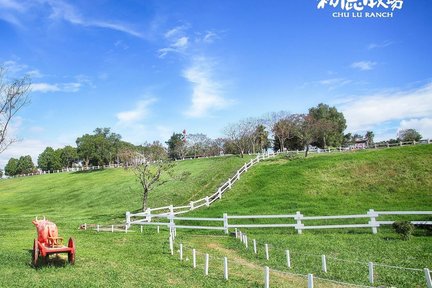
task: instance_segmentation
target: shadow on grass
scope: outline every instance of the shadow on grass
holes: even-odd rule
[[[95,169],[97,170],[92,170],[78,171],[71,173],[74,174],[90,174],[104,171],[106,169]]]
[[[30,258],[30,262],[27,263],[28,266],[34,269],[38,270],[47,267],[63,268],[67,266],[68,264],[67,254],[61,253],[57,254],[53,254],[45,257],[40,256],[38,257],[37,266],[33,265],[32,260],[32,256],[33,250],[31,249],[29,250],[25,249],[28,253]],[[60,256],[62,255],[66,255],[66,259],[65,256]]]

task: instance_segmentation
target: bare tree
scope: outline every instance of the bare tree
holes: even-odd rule
[[[6,78],[6,69],[0,66],[0,153],[6,150],[9,145],[17,141],[16,139],[8,137],[7,132],[10,125],[11,121],[19,110],[24,106],[29,103],[30,81],[28,77],[24,77],[20,79],[14,79],[9,82]]]
[[[250,124],[247,120],[243,120],[229,125],[225,128],[224,133],[227,137],[227,140],[235,146],[240,154],[242,159],[250,146],[251,138],[251,129]]]
[[[270,114],[268,118],[268,125],[274,136],[279,141],[280,145],[280,149],[282,152],[285,146],[286,141],[295,136],[296,132],[298,119],[299,115],[292,115],[285,111],[281,111],[279,112],[275,112]]]
[[[333,129],[332,123],[324,119],[317,119],[309,113],[310,114],[303,114],[298,116],[296,123],[298,130],[297,136],[301,139],[302,143],[305,148],[305,157],[309,156],[308,155],[309,149],[310,144],[318,140],[322,136],[324,132]]]
[[[136,152],[135,161],[133,161],[133,171],[138,181],[141,185],[143,194],[142,205],[142,211],[146,210],[148,206],[148,195],[154,188],[163,184],[172,179],[179,180],[183,180],[191,174],[188,172],[184,172],[179,175],[175,175],[173,171],[175,164],[173,161],[169,161],[167,152],[160,142],[156,141],[151,144],[145,145],[142,153]],[[162,176],[166,173],[166,177]]]

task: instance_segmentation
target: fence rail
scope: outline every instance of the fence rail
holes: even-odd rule
[[[271,158],[279,153],[264,153],[262,154],[258,154],[257,157],[244,164],[240,169],[236,171],[234,175],[225,182],[212,194],[203,198],[194,201],[190,201],[188,205],[176,206],[172,205],[161,207],[151,208],[147,208],[145,212],[135,213],[126,212],[127,217],[138,217],[142,216],[146,217],[148,223],[153,217],[157,217],[157,215],[169,215],[171,214],[176,215],[186,213],[190,211],[195,210],[202,207],[208,207],[214,202],[222,198],[222,195],[227,191],[231,189],[233,184],[240,179],[241,175],[246,172],[254,165],[258,163],[263,160]],[[159,214],[154,214],[155,211],[159,211]]]
[[[303,230],[324,229],[368,228],[371,228],[373,234],[376,234],[379,227],[385,225],[391,225],[395,221],[378,221],[377,218],[386,215],[432,215],[432,211],[375,211],[371,208],[367,213],[363,214],[345,215],[319,216],[305,216],[297,210],[296,214],[280,215],[229,215],[225,212],[222,218],[206,218],[184,217],[178,217],[175,213],[159,214],[149,214],[145,213],[129,214],[126,215],[126,226],[129,227],[132,225],[154,225],[156,224],[148,220],[153,218],[166,219],[166,222],[162,221],[156,223],[159,225],[164,225],[175,231],[176,228],[193,229],[213,229],[224,230],[227,234],[230,228],[294,228],[300,235]],[[306,225],[306,221],[315,220],[316,223],[320,220],[339,220],[359,219],[369,219],[368,223],[344,223],[340,224],[314,223],[311,225]],[[291,220],[291,223],[255,223],[251,224],[237,223],[231,222],[234,220],[254,220],[256,219],[270,219]],[[178,223],[182,221],[197,222],[215,222],[218,226],[214,226],[197,225],[189,225]],[[419,221],[417,220],[410,223],[417,225],[432,225],[432,221]]]

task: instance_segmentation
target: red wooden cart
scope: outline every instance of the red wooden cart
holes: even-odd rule
[[[70,264],[74,264],[75,260],[75,244],[73,239],[69,237],[68,246],[63,245],[63,238],[58,236],[58,230],[56,224],[45,219],[39,220],[37,218],[31,222],[36,226],[38,235],[38,239],[34,239],[33,251],[32,256],[32,264],[36,267],[38,264],[38,258],[41,257],[44,264],[46,263],[50,254],[68,253],[68,260]]]

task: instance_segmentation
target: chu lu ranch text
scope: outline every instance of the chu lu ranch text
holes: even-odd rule
[[[337,18],[393,18],[393,11],[396,9],[401,10],[403,5],[403,0],[317,0],[318,2],[317,9],[323,9],[328,6],[335,8],[339,8],[337,12],[332,12],[332,17]],[[367,10],[378,9],[379,11],[372,12],[366,11],[362,11],[367,7]]]

